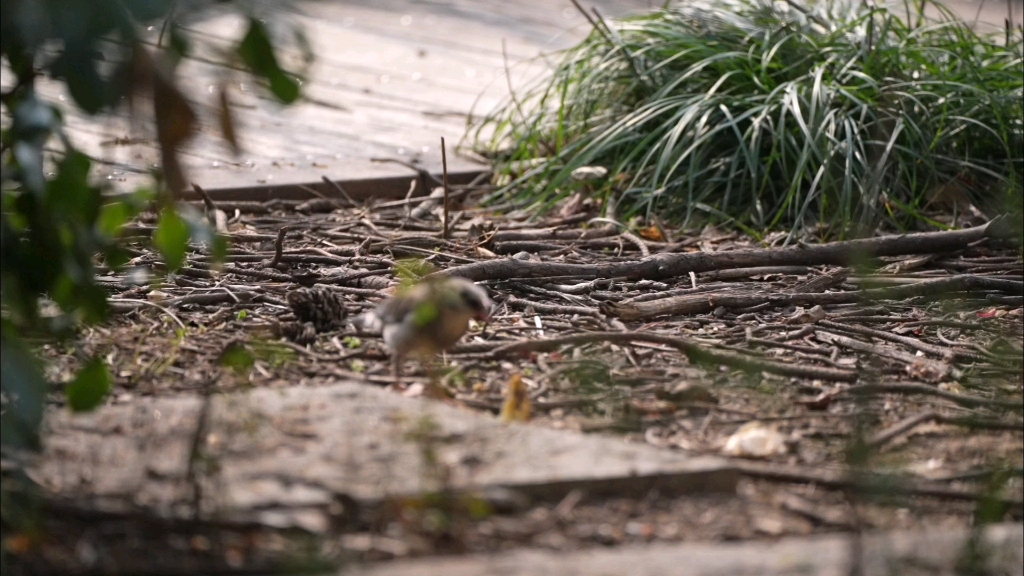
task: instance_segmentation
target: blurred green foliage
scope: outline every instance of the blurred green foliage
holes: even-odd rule
[[[79,324],[103,321],[108,313],[107,293],[94,281],[98,262],[116,271],[128,262],[128,254],[118,243],[125,225],[142,211],[151,210],[160,214],[152,239],[169,272],[181,267],[190,251],[203,247],[215,256],[225,254],[226,242],[212,231],[200,213],[176,203],[186,181],[176,153],[197,129],[197,116],[190,101],[175,81],[175,67],[188,56],[190,42],[185,30],[174,23],[186,8],[172,0],[4,0],[0,7],[0,55],[8,88],[0,96],[3,114],[10,119],[0,135],[2,154],[2,192],[0,222],[0,309],[2,313],[2,442],[4,447],[38,448],[38,430],[49,386],[28,343],[71,337]],[[64,104],[46,101],[36,89],[40,77],[63,82],[75,106],[89,114],[102,114],[127,106],[132,115],[153,114],[163,163],[152,187],[115,195],[96,181],[89,156],[76,148],[64,129]],[[279,102],[290,103],[299,98],[301,82],[279,65],[273,36],[257,14],[249,13],[248,30],[225,57],[245,67]],[[110,374],[102,358],[91,358],[65,388],[69,408],[87,411],[101,404],[113,385]],[[236,151],[238,147],[224,83],[220,99],[220,124],[223,135]],[[297,31],[293,37],[307,66],[313,60],[307,40]],[[160,32],[157,39],[146,36],[147,23]],[[204,10],[211,6],[189,5],[188,10]]]

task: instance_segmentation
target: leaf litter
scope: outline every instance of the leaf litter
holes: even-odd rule
[[[134,255],[125,271],[101,271],[116,314],[110,323],[84,328],[72,347],[45,346],[51,379],[66,378],[92,357],[106,358],[112,377],[111,403],[128,403],[140,396],[325,385],[342,378],[395,388],[380,335],[365,332],[358,319],[410,276],[463,271],[486,287],[497,304],[489,324],[476,326],[436,364],[406,362],[402,392],[494,414],[512,425],[544,426],[604,434],[695,455],[734,455],[746,475],[737,494],[595,498],[573,492],[560,502],[534,502],[469,514],[470,507],[423,500],[382,521],[345,528],[323,554],[368,559],[526,547],[565,549],[632,542],[743,539],[867,527],[968,526],[975,511],[975,496],[994,487],[1009,518],[1021,519],[1022,416],[1022,262],[1017,244],[987,232],[949,242],[941,233],[900,255],[862,246],[858,257],[755,262],[777,239],[758,241],[710,226],[700,230],[673,230],[656,221],[621,223],[598,217],[594,203],[577,202],[536,220],[527,212],[476,207],[471,201],[487,188],[454,188],[448,239],[441,238],[441,207],[435,198],[385,202],[218,201],[232,245],[222,265],[195,245],[175,274],[162,275],[163,259],[136,239],[152,234],[158,215],[146,213],[124,231]],[[189,550],[201,567],[223,567],[229,545],[196,546],[197,539],[230,537],[204,526],[191,531]],[[646,261],[687,262],[710,255],[724,263],[685,273],[644,275]],[[847,465],[901,485],[886,498],[848,480]],[[250,568],[272,566],[286,553],[261,555]],[[871,448],[854,460],[857,445]],[[53,403],[68,402],[57,391]],[[743,266],[729,266],[730,254]]]

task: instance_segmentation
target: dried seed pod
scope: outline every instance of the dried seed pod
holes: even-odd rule
[[[300,323],[311,322],[318,333],[334,330],[343,327],[347,312],[342,294],[325,287],[317,287],[296,289],[287,295],[287,301],[297,319]]]

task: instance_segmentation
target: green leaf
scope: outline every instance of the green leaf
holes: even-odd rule
[[[8,322],[4,321],[0,333],[0,388],[7,400],[0,423],[0,441],[2,445],[22,449],[39,449],[38,431],[42,418],[47,385],[32,353],[16,335]]]
[[[43,175],[43,156],[42,145],[37,145],[33,143],[24,141],[16,141],[12,148],[12,152],[19,168],[21,181],[27,189],[40,195],[45,188],[45,179]]]
[[[490,503],[483,499],[469,496],[463,501],[471,517],[476,520],[486,519],[494,514],[493,508]]]
[[[133,216],[135,211],[127,203],[121,202],[114,202],[102,206],[96,224],[96,229],[97,233],[111,239],[118,237],[121,229],[128,220]]]
[[[282,72],[269,75],[270,87],[273,94],[282,102],[287,103],[291,103],[298,99],[300,91],[297,81]]]
[[[237,341],[229,343],[221,354],[219,360],[222,365],[231,369],[239,374],[244,374],[251,370],[255,363],[255,355],[242,343]]]
[[[70,220],[91,221],[91,217],[96,215],[102,199],[100,191],[89,184],[89,174],[91,166],[91,162],[87,156],[77,151],[70,151],[59,165],[56,177],[48,183],[46,189],[47,201],[59,215]]]
[[[437,320],[440,316],[440,310],[438,306],[431,302],[424,302],[416,307],[413,313],[413,321],[415,326],[419,327],[423,327]]]
[[[271,91],[281,102],[288,103],[294,102],[299,96],[299,85],[297,81],[282,70],[278,63],[265,26],[257,18],[250,18],[250,24],[248,32],[239,45],[237,50],[244,63],[256,74],[268,79]]]
[[[191,235],[190,227],[186,221],[181,218],[173,208],[167,207],[162,210],[157,224],[157,228],[153,235],[153,243],[163,256],[169,272],[177,270],[184,261]]]
[[[187,36],[183,33],[178,25],[172,24],[170,28],[169,41],[170,52],[173,59],[176,62],[189,55],[191,50]]]
[[[67,385],[65,391],[69,407],[74,411],[78,412],[92,410],[101,404],[109,393],[112,387],[112,381],[105,362],[100,357],[93,357],[79,372],[73,381]]]
[[[86,112],[90,114],[96,114],[104,105],[107,90],[103,79],[97,71],[94,59],[94,49],[91,42],[78,41],[67,46],[63,54],[54,65],[54,72],[66,81],[69,91],[77,104]]]
[[[431,263],[421,258],[406,258],[397,261],[395,265],[395,274],[403,287],[414,285],[418,283],[422,278],[435,271],[435,269]]]
[[[12,119],[11,132],[17,140],[23,140],[32,141],[41,146],[53,131],[59,127],[60,121],[55,109],[51,106],[37,99],[34,94],[30,93],[15,106]]]
[[[107,247],[104,253],[104,260],[109,267],[115,270],[120,270],[132,259],[132,254],[120,246],[115,245]]]
[[[106,319],[109,309],[106,290],[95,284],[90,283],[79,287],[77,300],[77,304],[82,313],[82,320],[87,323],[94,323],[101,322]]]
[[[213,264],[220,264],[224,262],[227,256],[227,252],[229,245],[227,238],[225,236],[215,233],[210,248],[210,256]]]

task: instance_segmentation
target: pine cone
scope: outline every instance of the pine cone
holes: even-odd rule
[[[328,288],[320,286],[311,288],[302,288],[294,290],[287,295],[287,301],[297,319],[300,323],[311,322],[317,332],[325,332],[341,328],[347,315],[344,298],[341,294]]]
[[[291,341],[301,345],[313,344],[316,340],[317,331],[313,323],[309,322],[302,323],[296,322],[291,322],[280,325],[280,334]]]

